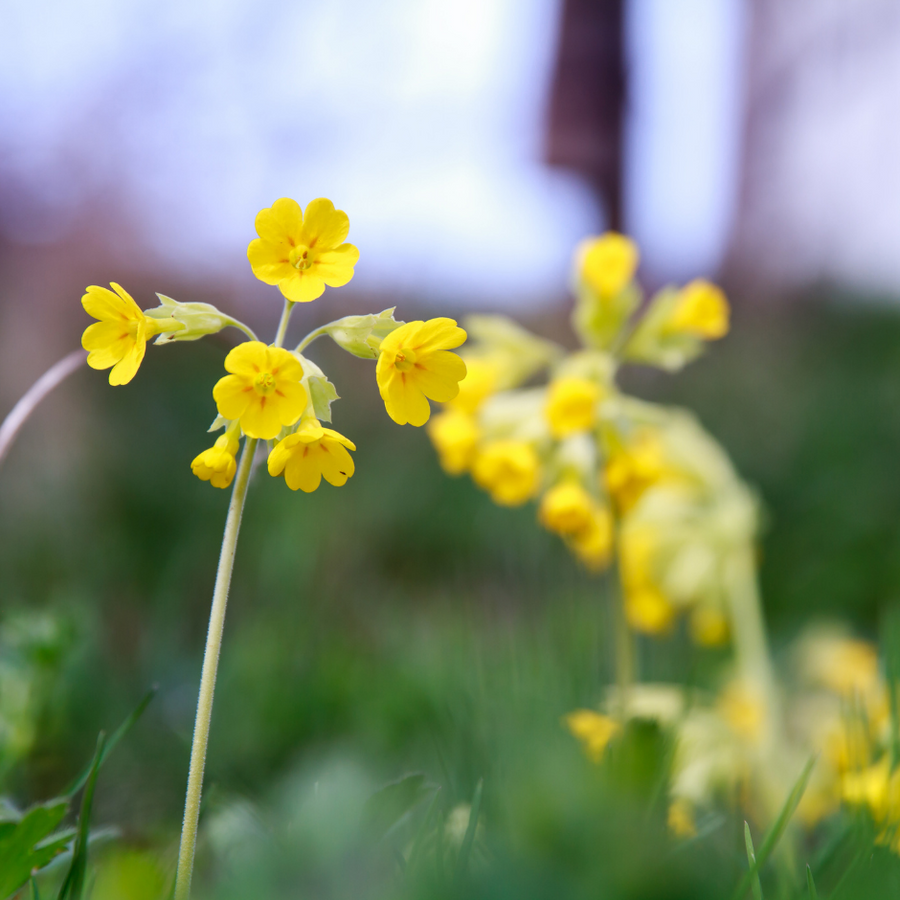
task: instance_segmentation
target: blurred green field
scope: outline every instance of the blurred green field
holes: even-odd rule
[[[207,773],[207,821],[200,853],[200,896],[229,898],[433,896],[727,898],[745,866],[741,817],[710,823],[704,838],[674,852],[665,830],[664,775],[669,750],[657,732],[635,726],[608,767],[590,765],[558,719],[571,708],[595,705],[612,677],[605,581],[578,571],[559,540],[535,527],[534,508],[500,509],[466,480],[444,476],[423,431],[395,426],[383,412],[371,365],[317,343],[314,354],[344,397],[334,408],[335,426],[358,444],[356,476],[345,486],[300,495],[258,471],[245,515],[227,621]],[[0,472],[0,652],[34,655],[44,674],[34,690],[35,744],[4,771],[4,791],[23,804],[57,793],[91,755],[98,730],[118,724],[154,682],[161,688],[150,709],[101,774],[95,822],[121,828],[119,846],[152,847],[171,857],[177,840],[203,640],[228,495],[194,479],[188,463],[205,445],[225,344],[214,340],[153,350],[130,386],[111,390],[101,372],[81,371],[37,414]],[[768,525],[761,541],[761,585],[776,653],[813,616],[839,616],[873,639],[900,594],[900,489],[895,460],[900,441],[900,316],[887,308],[820,302],[785,309],[737,309],[733,333],[679,376],[632,369],[622,380],[636,395],[692,407],[763,497]],[[421,825],[427,801],[377,845],[359,824],[372,791],[409,772],[421,772],[447,813],[470,800],[484,779],[484,814],[465,889],[428,871],[401,878],[395,856]],[[703,685],[728,657],[723,651],[697,651],[680,632],[664,643],[641,642],[639,665],[645,681],[685,677]],[[900,859],[879,849],[841,887],[847,896],[897,896]],[[21,639],[22,615],[50,613],[59,631],[53,639]],[[827,897],[843,869],[840,850],[821,871]],[[809,859],[829,837],[818,834]],[[542,325],[561,332],[562,318]]]

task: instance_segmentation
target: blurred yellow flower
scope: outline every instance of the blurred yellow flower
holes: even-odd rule
[[[637,245],[626,236],[613,232],[608,232],[601,236],[583,241],[576,252],[579,262],[578,267],[581,277],[596,293],[606,297],[613,296],[621,292],[633,278],[637,268],[639,257]]]
[[[495,503],[506,506],[518,506],[528,501],[535,493],[538,487],[540,470],[538,457],[531,445],[525,442],[509,439],[503,439],[486,443],[476,456],[472,468],[472,476],[476,484],[489,492]]]
[[[485,359],[476,357],[464,359],[466,367],[466,375],[459,383],[459,393],[448,403],[453,407],[465,413],[473,414],[488,396],[496,390],[498,378],[497,365]]]
[[[671,801],[668,811],[667,823],[670,831],[675,837],[688,838],[696,836],[697,832],[694,817],[693,805],[685,798],[676,798]]]
[[[710,606],[698,606],[693,611],[690,618],[690,633],[694,642],[702,646],[711,647],[720,646],[728,641],[730,631],[728,619],[721,610]]]
[[[723,689],[718,698],[717,705],[719,713],[737,735],[744,740],[755,743],[761,739],[765,722],[765,709],[764,700],[752,686],[738,682],[732,682]]]
[[[669,632],[674,622],[675,608],[663,593],[656,586],[646,585],[632,589],[626,589],[625,602],[625,612],[628,623],[635,631],[652,635],[659,635]]]
[[[450,409],[432,418],[428,424],[428,433],[434,446],[438,453],[441,466],[448,474],[457,475],[467,471],[470,466],[476,450],[480,435],[479,427],[472,416],[455,409]]]
[[[283,427],[290,426],[298,421],[306,408],[308,401],[307,391],[300,382],[303,376],[302,366],[295,356],[283,348],[270,347],[258,341],[247,341],[232,349],[227,355],[224,365],[229,374],[218,381],[212,392],[220,414],[226,419],[239,421],[243,432],[250,437],[268,440],[275,438]]]
[[[466,365],[458,355],[448,351],[460,346],[467,338],[466,332],[450,318],[438,318],[425,321],[414,321],[400,326],[383,339],[376,368],[376,376],[380,393],[390,417],[399,424],[425,425],[430,415],[429,399],[443,403],[453,400],[458,394],[459,384],[467,375]]]
[[[722,338],[729,331],[729,306],[724,293],[719,287],[703,279],[698,279],[691,282],[680,291],[666,327],[666,332],[685,333],[709,340]]]
[[[621,729],[621,725],[612,718],[587,709],[578,709],[565,716],[563,721],[571,734],[581,742],[588,757],[595,763],[599,763],[609,743]]]
[[[591,430],[596,420],[596,410],[598,402],[602,396],[601,388],[593,381],[576,377],[565,377],[554,380],[549,386],[545,413],[552,435],[558,439],[577,433]]]
[[[314,491],[319,487],[322,477],[334,486],[342,486],[354,474],[355,464],[347,449],[356,451],[355,445],[348,439],[334,430],[322,427],[314,417],[305,418],[296,432],[287,436],[276,445],[268,457],[268,470],[270,475],[277,477],[283,473],[288,487],[293,490],[301,490],[308,493]]]
[[[265,283],[278,286],[284,296],[292,302],[309,302],[321,296],[326,286],[337,287],[347,284],[353,276],[359,252],[355,246],[344,242],[349,230],[349,219],[343,211],[335,209],[331,201],[323,198],[315,199],[307,205],[305,214],[297,202],[287,198],[281,198],[257,215],[255,225],[259,237],[249,244],[247,253],[254,275]]]
[[[605,468],[605,479],[607,488],[621,511],[627,511],[633,507],[646,489],[660,479],[666,472],[664,449],[660,438],[651,429],[642,429],[630,443],[612,453]]]
[[[82,347],[89,351],[87,362],[90,367],[100,370],[112,367],[109,377],[110,385],[124,385],[132,380],[144,358],[147,339],[164,332],[173,332],[183,329],[184,325],[170,318],[157,319],[145,315],[128,293],[116,283],[111,283],[114,292],[96,285],[89,286],[82,298],[82,305],[88,314],[99,320],[84,331],[82,338]]]
[[[559,483],[546,492],[541,501],[538,514],[540,523],[548,530],[562,536],[573,535],[586,530],[590,526],[594,513],[595,502],[580,483],[572,478]]]
[[[236,456],[239,446],[239,441],[233,436],[226,433],[218,438],[213,447],[203,451],[192,461],[191,466],[193,472],[199,479],[210,482],[214,487],[223,489],[229,487],[236,472]]]
[[[585,528],[567,538],[570,548],[584,565],[591,571],[596,572],[606,568],[610,561],[612,553],[614,528],[612,514],[608,508],[597,506],[592,512],[590,520]]]

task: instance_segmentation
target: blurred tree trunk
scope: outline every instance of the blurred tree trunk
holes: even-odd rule
[[[607,213],[607,227],[620,230],[622,226],[622,193],[621,186],[623,118],[625,91],[625,69],[623,39],[623,0],[563,0],[559,40],[550,96],[546,156],[548,164],[572,169],[586,177],[594,187]]]

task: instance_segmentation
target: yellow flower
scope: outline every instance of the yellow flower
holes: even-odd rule
[[[90,367],[101,370],[112,367],[109,378],[110,385],[124,385],[132,380],[144,357],[147,339],[161,333],[181,330],[185,326],[171,318],[157,319],[146,316],[128,293],[117,284],[111,283],[115,292],[99,286],[89,286],[82,298],[83,308],[93,317],[100,320],[86,329],[82,337],[82,347],[90,352],[86,361]]]
[[[620,724],[610,717],[585,709],[578,709],[565,716],[563,721],[573,736],[582,742],[585,752],[593,762],[599,763],[609,743],[621,729]]]
[[[581,244],[578,252],[581,278],[597,293],[605,297],[613,296],[621,292],[633,278],[638,265],[639,255],[637,246],[631,239],[614,232],[608,232],[598,238],[589,239]]]
[[[574,535],[587,530],[593,519],[595,503],[581,484],[574,480],[566,480],[554,486],[544,494],[539,509],[539,521],[548,530],[562,536]]]
[[[708,647],[720,646],[728,640],[730,632],[728,620],[724,613],[718,608],[707,606],[699,606],[693,610],[690,620],[690,634],[695,643]]]
[[[722,338],[729,331],[729,306],[724,293],[719,287],[703,279],[696,279],[681,290],[665,329],[667,332],[686,333],[709,340]]]
[[[473,414],[488,396],[496,390],[498,377],[497,365],[480,358],[465,359],[466,369],[466,375],[459,384],[459,393],[449,402],[453,407],[469,414]]]
[[[297,201],[282,197],[257,215],[255,225],[259,238],[251,242],[248,248],[248,258],[255,276],[267,284],[277,285],[286,298],[294,302],[309,302],[321,296],[326,286],[337,287],[347,284],[353,276],[359,252],[355,246],[344,242],[349,230],[349,219],[343,211],[335,209],[331,200],[320,198],[309,202],[304,215]]]
[[[613,545],[613,522],[612,515],[609,509],[605,507],[596,507],[593,511],[588,525],[582,530],[568,538],[570,548],[580,560],[590,571],[597,572],[603,570],[609,563],[611,557]]]
[[[539,474],[539,459],[530,444],[518,440],[505,439],[493,441],[485,445],[477,455],[472,466],[472,477],[478,485],[489,492],[495,503],[507,506],[519,506],[532,497],[538,488]]]
[[[762,736],[765,722],[765,708],[763,700],[756,690],[738,682],[732,682],[723,689],[717,701],[718,710],[722,717],[739,737],[750,742],[758,742]]]
[[[575,377],[564,377],[554,380],[549,387],[545,413],[552,435],[558,439],[577,433],[590,430],[596,421],[596,406],[602,395],[600,387],[595,383],[586,379]]]
[[[605,468],[605,482],[620,511],[627,511],[633,507],[646,489],[660,479],[665,473],[665,459],[663,446],[657,435],[649,430],[642,430],[629,445],[612,454]]]
[[[681,838],[690,838],[697,835],[697,831],[694,818],[693,804],[685,798],[674,798],[669,805],[667,821],[668,827],[673,836]]]
[[[220,414],[226,419],[239,421],[243,432],[250,437],[268,440],[276,437],[281,429],[297,422],[306,408],[308,400],[307,391],[300,382],[303,375],[302,366],[295,356],[283,348],[269,347],[258,341],[247,341],[232,349],[226,357],[224,367],[230,374],[220,379],[212,391]]]
[[[625,603],[625,612],[628,623],[636,631],[652,635],[664,634],[670,631],[674,620],[675,608],[663,593],[657,588],[651,585],[647,585],[639,588],[626,590]]]
[[[193,472],[200,480],[209,481],[215,487],[224,489],[230,486],[236,472],[236,456],[239,446],[238,440],[233,436],[226,433],[218,438],[213,447],[202,452],[192,461],[191,466]]]
[[[309,493],[317,489],[323,476],[333,486],[342,486],[354,474],[355,464],[347,449],[356,451],[355,445],[348,439],[334,430],[322,427],[314,417],[305,418],[296,432],[287,436],[276,445],[268,457],[268,470],[270,475],[277,476],[283,474],[288,487],[293,490],[299,489]]]
[[[383,339],[376,368],[376,376],[380,393],[390,417],[398,424],[424,425],[430,415],[429,399],[444,403],[454,400],[459,391],[459,382],[466,377],[466,365],[458,355],[449,351],[461,345],[467,338],[466,332],[450,318],[438,318],[425,321],[414,321],[398,327]]]
[[[472,416],[452,408],[433,418],[428,425],[428,433],[439,455],[440,463],[446,472],[452,475],[458,475],[468,470],[475,453],[480,435],[478,426]]]

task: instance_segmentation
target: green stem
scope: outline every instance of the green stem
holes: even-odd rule
[[[284,308],[282,312],[273,346],[282,348],[290,317],[294,304],[291,300],[285,300]]]
[[[214,693],[228,597],[239,530],[258,439],[248,438],[245,443],[237,472],[227,517],[213,595],[212,606],[202,671],[192,746],[184,816],[174,896],[174,900],[188,900],[189,896],[197,836],[203,779]]]
[[[253,330],[243,323],[238,320],[231,318],[228,324],[240,330],[248,336],[253,341],[258,341],[259,339]]]
[[[300,353],[316,339],[326,334],[328,326],[326,325],[314,330],[304,337],[295,349],[295,352]]]
[[[613,593],[613,614],[615,618],[615,663],[618,692],[618,713],[623,723],[627,722],[630,705],[630,697],[635,680],[635,653],[634,638],[627,620],[624,604],[624,590],[619,582]]]

